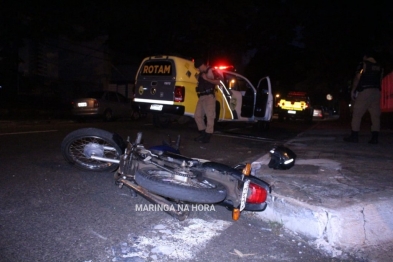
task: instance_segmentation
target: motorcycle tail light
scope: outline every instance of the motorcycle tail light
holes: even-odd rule
[[[263,203],[266,201],[267,197],[267,190],[253,183],[250,183],[249,186],[248,194],[246,202],[249,203],[254,204]]]
[[[174,95],[174,102],[184,102],[185,96],[185,90],[184,86],[175,86]]]

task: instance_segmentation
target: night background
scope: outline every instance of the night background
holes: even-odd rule
[[[268,74],[272,80],[274,93],[278,93],[293,90],[309,91],[315,103],[324,103],[327,92],[333,94],[335,99],[345,98],[356,68],[366,51],[372,50],[376,52],[377,59],[384,66],[386,74],[392,71],[393,51],[393,30],[392,1],[309,1],[284,0],[280,1],[216,1],[12,1],[2,2],[0,32],[0,108],[20,106],[27,103],[43,106],[49,104],[67,104],[72,97],[86,90],[105,88],[109,85],[132,84],[135,76],[135,71],[144,57],[161,54],[179,55],[192,58],[205,57],[211,65],[225,63],[233,65],[237,71],[255,82]]]

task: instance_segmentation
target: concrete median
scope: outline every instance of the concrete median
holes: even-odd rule
[[[384,130],[380,145],[369,145],[365,136],[358,144],[346,144],[341,139],[349,132],[344,128],[325,129],[320,127],[315,129],[308,130],[285,144],[297,154],[296,164],[291,170],[273,170],[268,168],[269,155],[263,156],[252,164],[256,170],[254,174],[269,182],[274,189],[268,200],[268,206],[265,211],[257,214],[261,219],[280,223],[289,230],[309,237],[316,246],[326,251],[332,256],[340,256],[342,252],[352,252],[365,250],[393,242],[393,152],[391,148],[393,138],[391,130]]]

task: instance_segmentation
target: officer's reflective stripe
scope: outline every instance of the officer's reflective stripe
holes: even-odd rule
[[[174,103],[173,101],[157,100],[149,99],[135,98],[134,101],[136,102],[151,103],[162,104],[169,105],[173,105]]]

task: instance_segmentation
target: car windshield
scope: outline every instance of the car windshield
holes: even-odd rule
[[[287,96],[287,100],[298,101],[306,101],[307,99],[306,97],[296,96]]]
[[[93,98],[98,99],[102,98],[102,97],[104,93],[105,92],[99,91],[95,91],[93,92],[89,92],[88,95],[89,98]]]

